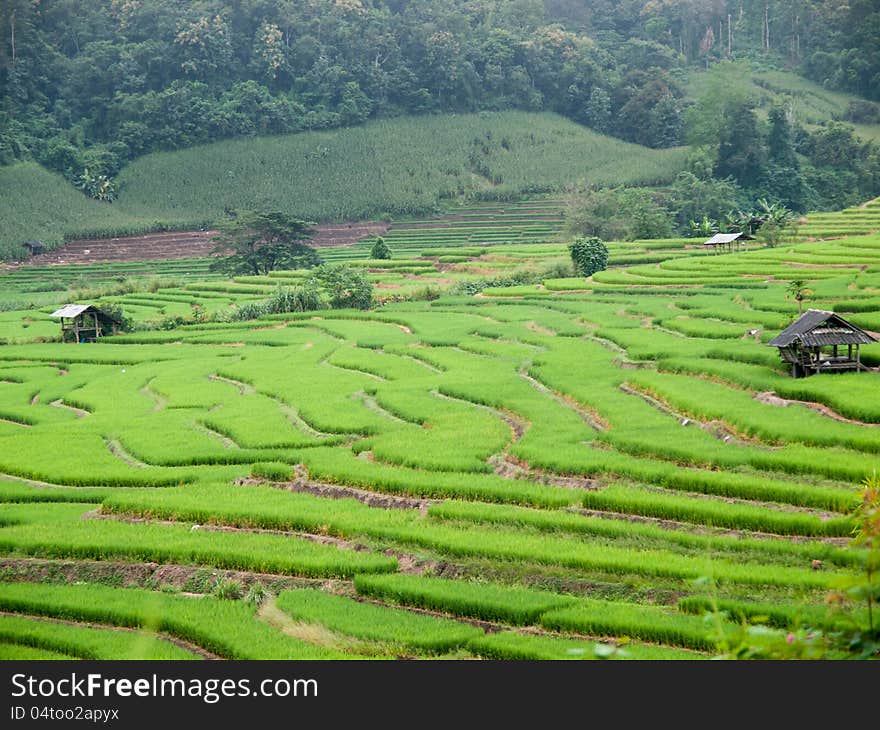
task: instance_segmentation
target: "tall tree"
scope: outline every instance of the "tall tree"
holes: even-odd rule
[[[732,177],[743,187],[753,187],[760,183],[765,157],[762,139],[758,129],[757,119],[752,102],[727,103],[723,113],[724,123],[721,128],[718,155],[715,167],[715,174],[721,178]]]
[[[781,105],[774,105],[768,115],[769,128],[767,139],[767,162],[765,174],[765,194],[780,201],[786,206],[794,210],[805,210],[805,192],[798,158],[795,149],[791,127],[786,110]]]
[[[310,268],[321,262],[314,249],[306,244],[316,232],[313,223],[278,212],[267,212],[244,211],[236,214],[221,225],[219,234],[213,239],[217,245],[213,253],[219,257],[211,264],[211,269],[234,275],[241,274],[264,275],[277,268]]]

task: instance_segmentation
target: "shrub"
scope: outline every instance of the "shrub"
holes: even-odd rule
[[[242,597],[242,586],[236,581],[219,577],[213,588],[212,593],[217,598],[229,600],[236,600]]]
[[[569,249],[575,270],[580,276],[588,277],[595,273],[606,269],[608,261],[608,250],[602,240],[596,237],[579,237],[569,244]]]
[[[260,583],[258,582],[251,585],[244,599],[246,603],[256,607],[261,605],[263,603],[270,597],[270,592]]]
[[[270,314],[312,311],[322,308],[320,295],[316,286],[310,284],[305,286],[291,287],[278,287],[275,293],[268,300],[256,302],[247,302],[237,307],[229,318],[234,321],[252,320]],[[174,327],[180,325],[175,323]]]
[[[380,236],[376,238],[371,250],[370,258],[374,259],[391,259],[392,257],[391,251],[383,238]]]
[[[372,303],[373,287],[366,274],[354,267],[344,264],[325,264],[315,269],[309,280],[310,284],[322,287],[327,292],[331,308],[344,308],[369,309]]]

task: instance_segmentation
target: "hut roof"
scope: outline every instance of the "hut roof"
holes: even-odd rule
[[[716,244],[729,243],[743,236],[743,232],[736,232],[734,233],[718,233],[714,235],[709,239],[704,242],[704,245],[711,245]]]
[[[56,318],[75,318],[87,311],[92,311],[97,312],[100,316],[118,323],[120,322],[117,317],[93,305],[87,304],[68,304],[53,312],[50,316]]]
[[[832,312],[822,310],[810,309],[768,343],[768,346],[786,347],[797,341],[807,347],[820,347],[830,345],[867,344],[878,341],[874,337]]]
[[[64,318],[74,318],[91,308],[91,305],[68,304],[57,310],[50,315],[51,317]]]

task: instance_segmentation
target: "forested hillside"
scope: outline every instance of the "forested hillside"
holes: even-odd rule
[[[266,209],[290,211],[320,222],[431,215],[456,198],[510,199],[562,190],[574,182],[616,187],[670,183],[686,165],[686,148],[651,150],[601,135],[555,115],[511,111],[450,116],[412,117],[373,121],[353,128],[218,142],[189,149],[148,154],[129,164],[118,177],[120,196],[112,205],[84,197],[62,178],[29,161],[0,167],[0,258],[17,258],[21,242],[36,238],[52,249],[66,239],[138,234],[149,231],[190,229],[212,224],[232,209]],[[47,201],[51,201],[52,216],[45,216]]]
[[[687,168],[691,187],[704,182],[710,189],[697,209],[674,209],[667,219],[681,233],[693,216],[719,219],[731,210],[754,208],[762,199],[798,211],[845,208],[880,194],[880,154],[870,132],[880,130],[880,65],[880,11],[871,0],[664,0],[611,2],[574,0],[258,0],[4,0],[0,5],[0,165],[35,161],[104,204],[117,200],[142,212],[155,205],[123,189],[135,177],[123,168],[140,157],[228,139],[327,131],[394,117],[505,111],[554,112],[590,130],[650,148],[691,147]],[[470,158],[446,176],[465,170],[496,185],[478,136],[467,141]],[[559,170],[535,170],[529,167],[507,174],[554,180],[553,190],[585,178],[582,173],[560,181]],[[817,116],[800,102],[816,89],[837,93],[832,104]],[[467,196],[478,187],[455,179],[452,192]],[[391,200],[369,205],[370,212],[402,209]],[[44,210],[46,199],[18,202],[22,209]],[[586,179],[588,187],[623,185],[606,178]],[[639,216],[617,198],[611,205],[631,219]],[[236,207],[246,202],[227,196],[210,204]],[[175,220],[196,220],[192,211],[172,212]],[[15,225],[30,230],[34,221],[19,215]],[[410,183],[385,176],[396,191]],[[185,179],[182,170],[168,170],[169,179]],[[25,197],[33,186],[25,185],[14,193]]]
[[[664,0],[613,2],[569,0],[320,0],[209,0],[187,3],[166,0],[5,0],[0,11],[0,95],[3,99],[0,154],[5,162],[30,154],[53,170],[114,174],[123,163],[148,151],[183,147],[227,137],[354,125],[372,117],[433,112],[515,109],[555,111],[596,130],[655,148],[681,143],[683,95],[678,71],[687,64],[764,53],[785,61],[822,83],[874,98],[880,94],[880,12],[872,1],[790,0],[782,2],[747,0]]]

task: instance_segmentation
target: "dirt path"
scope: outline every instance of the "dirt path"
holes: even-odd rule
[[[67,410],[75,413],[77,418],[82,418],[91,415],[89,411],[65,404],[62,399],[58,399],[51,402],[50,406]]]
[[[257,391],[251,384],[230,378],[214,373],[207,376],[209,380],[221,382],[232,385],[238,389],[241,395],[254,395]]]
[[[151,385],[155,378],[151,378],[140,390],[140,393],[153,401],[153,411],[156,412],[164,410],[167,405],[168,399],[163,395],[152,389]]]
[[[758,393],[754,396],[755,400],[768,405],[782,407],[786,407],[793,404],[805,406],[811,410],[836,421],[867,427],[875,428],[880,427],[879,423],[870,423],[853,419],[843,416],[824,404],[799,400],[787,399],[779,396],[772,391]]]
[[[434,501],[426,499],[404,497],[355,488],[314,481],[309,479],[306,469],[301,465],[297,465],[294,470],[295,479],[287,482],[272,482],[251,478],[240,478],[234,483],[244,486],[268,486],[279,489],[334,499],[354,499],[368,506],[383,509],[410,509],[424,512]]]
[[[582,405],[570,396],[554,391],[529,374],[527,368],[523,367],[518,372],[519,376],[540,393],[551,398],[565,408],[573,411],[592,429],[598,431],[606,431],[610,429],[610,425],[603,419],[599,413]]]
[[[636,524],[642,524],[655,526],[665,530],[684,532],[700,535],[714,535],[761,540],[776,541],[783,540],[794,543],[821,543],[843,547],[850,543],[850,538],[842,538],[819,536],[791,535],[752,531],[740,529],[716,527],[709,525],[703,525],[641,515],[580,508],[569,508],[568,511],[588,517],[593,517],[610,520],[624,521]]]
[[[620,384],[619,389],[623,392],[640,398],[657,410],[666,415],[673,417],[683,426],[695,425],[724,443],[742,446],[751,446],[770,450],[774,447],[759,440],[745,436],[737,432],[731,425],[719,420],[703,421],[675,411],[671,404],[652,393],[628,383]]]
[[[109,451],[115,456],[131,467],[139,469],[148,468],[150,465],[139,460],[128,452],[125,449],[118,440],[107,438],[105,441]]]
[[[375,396],[370,395],[363,391],[359,391],[351,395],[353,399],[358,400],[369,410],[381,416],[397,423],[404,424],[415,425],[420,427],[423,424],[412,421],[408,421],[382,407],[378,402]]]
[[[342,636],[319,624],[308,623],[295,620],[278,607],[274,598],[270,598],[262,603],[256,614],[257,618],[281,633],[309,644],[326,648],[357,653],[375,653],[369,651],[369,645],[353,637]]]
[[[204,422],[198,421],[194,421],[190,424],[194,430],[202,433],[219,442],[226,449],[241,449],[240,445],[228,436],[207,426]]]

